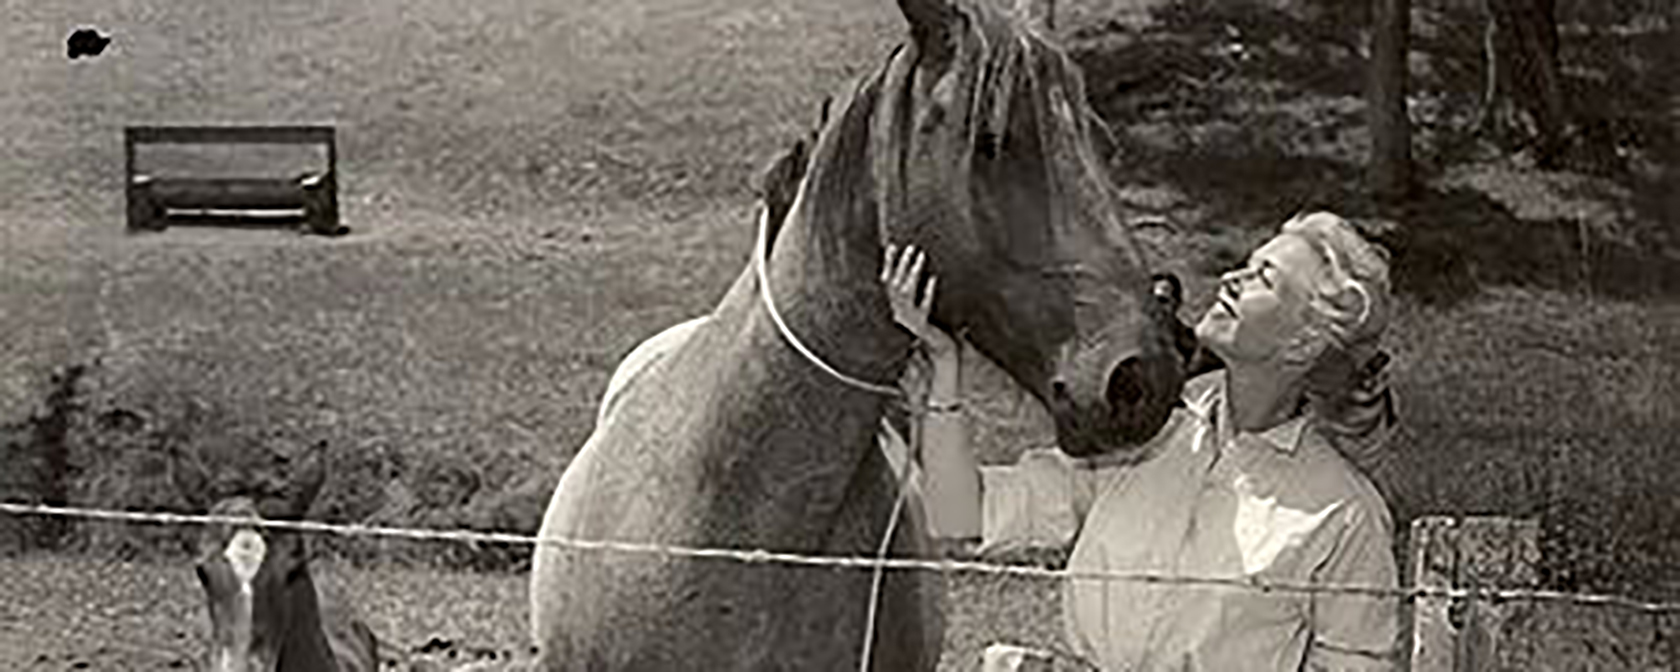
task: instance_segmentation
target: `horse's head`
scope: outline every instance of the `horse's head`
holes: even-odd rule
[[[199,540],[196,572],[207,598],[212,626],[209,669],[218,672],[271,672],[277,668],[283,648],[296,629],[317,625],[315,588],[308,572],[307,549],[303,535],[296,533],[266,533],[254,526],[216,525],[206,527]],[[306,514],[325,477],[320,459],[311,459],[294,495],[259,505],[242,496],[219,501],[210,509],[210,515],[246,518],[301,519]]]
[[[1059,443],[1069,454],[1088,455],[1139,443],[1159,432],[1183,389],[1183,361],[1174,340],[1180,326],[1170,304],[1151,295],[1152,271],[1122,217],[1103,162],[1112,146],[1106,128],[1087,103],[1079,70],[1041,28],[1042,11],[1026,0],[1012,10],[986,5],[987,0],[898,0],[911,34],[876,82],[870,154],[886,238],[926,249],[941,280],[934,320],[961,333],[1042,402],[1055,418]]]

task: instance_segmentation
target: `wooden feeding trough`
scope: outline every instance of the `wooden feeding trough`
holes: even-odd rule
[[[188,219],[234,224],[267,223],[299,223],[309,232],[336,236],[348,230],[338,222],[335,127],[328,126],[138,126],[125,128],[125,175],[128,227],[137,230],[161,230],[176,222]],[[217,144],[318,145],[325,147],[326,164],[322,169],[287,178],[222,177],[160,177],[136,171],[136,148],[148,144],[205,145]]]

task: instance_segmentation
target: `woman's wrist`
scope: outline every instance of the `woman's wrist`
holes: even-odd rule
[[[929,326],[927,331],[920,339],[920,344],[925,353],[932,359],[950,358],[954,359],[958,357],[960,349],[956,340],[951,336],[937,327]]]
[[[931,379],[927,394],[927,400],[930,405],[937,403],[955,403],[960,401],[961,392],[960,385],[960,368],[954,364],[936,364],[932,373]]]

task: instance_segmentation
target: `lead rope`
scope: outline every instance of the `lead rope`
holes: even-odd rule
[[[784,339],[799,353],[818,368],[841,382],[858,389],[902,400],[905,396],[900,387],[871,383],[846,375],[828,364],[803,344],[786,324],[774,303],[766,269],[769,252],[769,209],[761,206],[759,215],[758,238],[753,260],[762,299],[773,322]],[[860,672],[868,672],[870,668],[881,588],[884,577],[884,561],[889,550],[908,491],[907,487],[920,433],[913,436],[906,443],[907,453],[902,475],[895,474],[899,490],[878,550],[877,562],[874,568],[859,666]]]
[[[859,664],[859,672],[870,672],[879,601],[884,574],[884,561],[888,553],[902,511],[902,507],[907,498],[909,477],[912,472],[913,449],[908,451],[902,474],[897,477],[899,492],[891,512],[886,530],[878,549],[877,558],[878,563],[873,572],[872,584],[866,619],[866,625]]]

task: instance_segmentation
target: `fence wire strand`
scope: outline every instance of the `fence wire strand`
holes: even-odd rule
[[[841,569],[874,569],[934,572],[944,574],[966,573],[1047,580],[1097,581],[1215,588],[1289,594],[1337,594],[1395,598],[1411,601],[1421,598],[1462,599],[1470,596],[1498,602],[1560,602],[1588,606],[1617,607],[1650,614],[1680,613],[1680,602],[1645,601],[1618,595],[1576,593],[1538,589],[1451,588],[1428,586],[1400,587],[1278,581],[1249,577],[1186,576],[1146,572],[1062,569],[950,559],[887,558],[815,555],[754,549],[712,548],[477,531],[394,527],[158,512],[125,511],[0,502],[0,513],[69,518],[140,524],[245,526],[352,537],[378,537],[425,541],[560,547],[573,550],[731,561],[752,564],[773,564]]]

